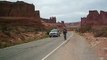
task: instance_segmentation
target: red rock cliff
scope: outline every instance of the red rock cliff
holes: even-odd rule
[[[81,26],[89,26],[96,29],[100,27],[100,28],[103,27],[107,27],[107,12],[102,11],[101,10],[99,14],[97,10],[92,10],[94,11],[89,11],[89,15],[88,13],[87,17],[83,18],[81,18]]]
[[[43,21],[47,23],[56,23],[56,17],[50,17],[50,19],[42,18],[40,19]]]
[[[11,2],[4,1],[0,2],[0,9],[1,7],[0,12],[0,17],[4,17],[5,15],[5,17],[9,16],[16,17],[33,17],[35,12],[35,9],[33,4],[29,4],[22,1],[12,2]]]
[[[4,24],[15,25],[25,25],[30,26],[28,25],[32,26],[30,25],[34,26],[43,27],[41,22],[40,15],[38,10],[36,11],[35,12],[35,8],[33,4],[26,3],[22,1],[12,2],[4,1],[0,1],[0,24]]]

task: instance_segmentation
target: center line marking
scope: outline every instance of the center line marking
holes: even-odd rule
[[[71,40],[69,39],[73,36],[73,32],[72,35],[66,40],[56,48],[43,58],[40,60],[44,60],[57,50],[59,48],[68,41]]]

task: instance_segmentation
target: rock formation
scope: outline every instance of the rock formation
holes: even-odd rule
[[[102,11],[101,10],[99,14],[97,10],[92,10],[94,11],[89,11],[89,15],[88,13],[87,17],[85,17],[81,18],[81,26],[89,26],[93,28],[94,29],[98,29],[100,26],[100,28],[107,27],[107,12]]]
[[[0,17],[10,17],[8,16],[13,17],[33,17],[34,15],[35,9],[33,4],[29,4],[22,1],[12,2],[11,2],[4,1],[0,2],[0,9],[1,7],[0,12]]]
[[[42,18],[40,19],[43,21],[47,23],[56,23],[56,17],[50,17],[50,19]]]
[[[4,1],[0,1],[0,24],[4,24],[14,26],[18,25],[19,26],[23,25],[27,26],[31,26],[42,27],[42,25],[39,12],[38,10],[36,11],[35,12],[35,8],[33,4],[29,4],[22,1],[12,2]]]
[[[101,11],[100,12],[100,17],[102,20],[103,25],[107,25],[107,12]]]
[[[45,33],[46,34],[44,31],[44,35],[41,34],[38,32],[41,32],[41,30],[44,30],[44,26],[41,22],[40,13],[37,9],[35,12],[35,8],[33,4],[26,3],[22,1],[12,2],[4,1],[0,1],[0,48],[1,48],[17,44],[24,42],[28,42],[26,41],[30,40],[28,41],[38,39],[40,37],[41,38],[44,37]],[[37,36],[39,34],[41,35]],[[41,37],[39,36],[42,36],[43,37]]]

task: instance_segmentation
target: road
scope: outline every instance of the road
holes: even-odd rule
[[[61,47],[52,54],[45,59],[46,60],[100,60],[100,59],[95,52],[95,49],[94,49],[90,47],[88,42],[81,36],[77,35],[79,34],[73,33],[73,34],[72,38],[65,44],[61,46],[63,47]]]
[[[10,47],[2,49],[0,49],[0,60],[98,60],[98,58],[96,54],[95,53],[94,49],[91,49],[88,44],[84,39],[85,38],[81,37],[77,34],[73,32],[69,32],[68,34],[68,38],[71,37],[69,40],[65,41],[64,40],[62,34],[61,37],[49,38],[44,39],[40,40],[27,43],[23,44]]]
[[[2,49],[0,49],[0,60],[40,60],[49,53],[53,50],[63,42],[64,42],[63,36],[62,35],[59,37],[51,38],[47,38],[40,40],[27,43],[26,43],[19,45],[14,46]],[[71,36],[72,33],[70,33],[72,32],[68,33],[68,37]]]

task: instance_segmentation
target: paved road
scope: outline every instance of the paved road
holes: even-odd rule
[[[50,52],[58,46],[63,42],[64,42],[63,36],[59,37],[53,38],[48,38],[36,41],[35,41],[28,43],[23,44],[10,47],[2,49],[0,49],[0,60],[40,60],[44,57]],[[70,31],[68,34],[68,37],[71,36],[72,33]]]
[[[74,32],[72,38],[65,44],[61,46],[63,47],[61,47],[52,54],[45,59],[46,60],[99,60],[99,58],[95,52],[95,50],[94,49],[89,47],[89,45],[84,38],[75,33]]]

